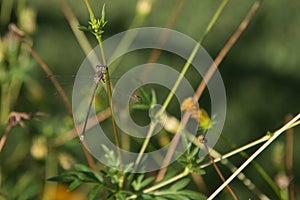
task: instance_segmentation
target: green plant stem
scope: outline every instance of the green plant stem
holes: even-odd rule
[[[201,44],[204,40],[210,31],[224,9],[225,5],[227,4],[228,0],[223,0],[219,7],[218,8],[212,19],[208,25],[204,33],[204,34],[194,48],[192,52],[184,66],[179,76],[163,104],[162,108],[160,109],[156,115],[156,117],[160,116],[167,107],[172,99],[176,90],[178,89],[179,85],[186,73],[189,68],[191,63],[195,57],[195,56],[197,52],[201,46]],[[165,162],[163,163],[169,163],[170,157],[171,156],[166,156]],[[143,146],[147,146],[150,140],[148,139],[147,141],[147,138],[144,142]],[[154,122],[154,128],[155,128],[158,122]],[[148,135],[152,136],[152,132],[149,131]],[[178,136],[177,142],[175,140],[175,144],[178,142],[179,138]],[[173,147],[171,151],[174,151]],[[159,171],[165,173],[164,170],[163,171]],[[175,147],[176,146],[174,144],[174,149]]]
[[[216,163],[220,161],[228,158],[232,156],[242,152],[245,151],[245,150],[257,145],[263,142],[268,140],[271,136],[272,135],[266,135],[261,138],[243,146],[236,149],[228,153],[215,158],[214,161]],[[204,168],[212,164],[211,162],[207,162],[209,163],[202,164],[200,167],[200,168]]]
[[[151,138],[152,132],[153,132],[155,127],[158,124],[154,122],[151,122],[150,125],[148,132],[142,146],[141,150],[140,150],[137,158],[135,162],[134,170],[133,170],[134,172],[137,168],[139,164],[146,149],[148,145]]]
[[[247,166],[264,150],[283,132],[287,130],[290,126],[300,118],[300,113],[298,113],[295,117],[281,128],[274,132],[274,133],[270,139],[265,143],[254,153],[232,174],[218,189],[214,191],[208,199],[209,200],[211,200],[215,198],[236,176]]]
[[[265,195],[260,191],[256,187],[249,178],[248,178],[242,171],[238,177],[238,179],[244,183],[246,187],[255,194],[261,199],[267,199],[266,195]],[[224,165],[233,173],[236,171],[237,167],[234,166],[228,159],[223,156],[218,152],[212,148],[211,148],[207,146],[207,148],[209,148],[210,155],[216,159],[220,158],[221,156],[223,159],[219,161]],[[203,150],[205,150],[204,144],[199,141],[195,136],[186,130],[182,130],[184,131],[184,135],[188,138],[188,140],[192,142],[194,145]],[[254,141],[253,144],[256,143],[257,145],[259,140],[261,142],[266,141],[261,138],[262,139],[258,139],[258,141]],[[206,167],[212,164],[210,161],[206,166],[201,165],[201,166],[198,167],[200,168]],[[172,132],[175,134],[176,132],[177,131]],[[179,124],[178,120],[177,123],[178,124]],[[248,146],[249,148],[251,147],[249,146]],[[264,138],[265,139],[268,137]]]
[[[177,175],[167,180],[162,182],[147,189],[143,190],[143,193],[149,193],[158,189],[165,186],[178,180],[186,176],[190,173],[190,170],[187,168],[185,168],[184,171]]]
[[[300,125],[300,120],[297,121],[287,128],[292,128],[296,126]]]
[[[266,181],[276,194],[280,199],[280,191],[278,187],[274,182],[272,179],[263,168],[260,164],[255,161],[252,161],[251,163],[260,175]],[[233,148],[236,148],[237,146],[236,144],[232,143],[229,139],[225,138],[226,137],[222,135],[222,137],[226,142],[228,144]],[[249,155],[245,152],[244,151],[245,149],[238,152],[241,156],[247,159],[249,158]],[[260,139],[258,139],[262,141],[260,142],[266,141],[272,137],[270,136],[274,135],[269,133],[267,135]],[[248,145],[252,144],[250,143],[251,144],[246,144]],[[265,138],[266,140],[263,139]]]
[[[230,156],[222,155],[214,149],[207,146],[207,148],[209,148],[210,155],[216,159],[213,160],[218,161],[219,161],[224,165],[233,173],[236,171],[237,167],[235,167],[227,158]],[[238,177],[238,179],[244,183],[246,187],[255,194],[261,199],[265,199],[267,197],[260,191],[259,191],[249,178],[248,178],[242,171]],[[196,146],[202,149],[204,149],[204,145],[192,134],[188,132],[185,132],[185,133],[190,141]],[[267,138],[271,138],[269,137],[265,136],[251,143],[254,145],[255,143],[256,145],[262,142],[266,141]],[[211,165],[213,163],[211,162],[204,164],[199,166],[199,168],[204,168]],[[249,149],[252,146],[248,146]],[[233,155],[232,153],[231,156]]]
[[[107,68],[103,71],[105,83],[106,83],[107,89],[108,98],[111,114],[112,124],[117,151],[119,162],[119,170],[120,174],[123,168],[122,158],[119,140],[119,136],[117,130],[117,128],[113,111],[112,98],[112,91],[111,86],[109,73],[107,63],[105,54],[102,42],[101,34],[98,34],[98,32],[95,32],[94,34],[96,38],[100,49],[100,53],[102,58],[102,62],[104,66],[107,66]],[[90,22],[92,23],[96,21],[92,10],[88,0],[85,0],[85,3],[89,13],[90,17]],[[121,175],[120,178],[121,176],[119,183],[119,188],[122,188],[123,186],[124,180],[124,176]]]
[[[146,194],[154,191],[161,188],[178,180],[188,175],[189,175],[190,171],[188,168],[185,168],[181,173],[173,177],[158,184],[144,190],[143,191],[144,194]],[[126,198],[126,200],[133,199],[135,199],[139,196],[135,195],[131,195],[130,197]]]
[[[183,68],[178,79],[175,83],[172,89],[163,105],[161,110],[157,114],[161,114],[164,108],[165,110],[167,106],[168,106],[171,100],[181,81],[189,67],[197,52],[201,46],[202,41],[203,42],[217,20],[220,16],[225,7],[225,6],[228,2],[228,0],[223,0],[214,15],[207,27],[205,31],[203,36],[202,36],[197,44],[194,48],[191,54]],[[167,166],[167,165],[170,161],[173,153],[174,152],[176,147],[179,140],[179,134],[181,130],[179,129],[175,136],[173,140],[172,146],[168,149],[167,155],[164,161],[164,165]],[[159,181],[164,175],[166,171],[166,167],[160,170],[157,176],[157,181]],[[185,114],[182,120],[183,123],[180,124],[185,125],[185,123],[184,122],[188,120],[189,116],[189,114]]]
[[[137,168],[139,163],[142,158],[142,156],[146,149],[149,143],[150,139],[151,136],[157,124],[158,123],[155,123],[151,122],[150,127],[146,136],[146,138],[143,143],[141,150],[139,152],[137,159],[135,163],[135,168]],[[184,1],[183,2],[182,0],[178,2],[166,26],[167,28],[171,28],[178,14],[179,10],[182,6]],[[148,62],[155,62],[155,59],[157,59],[159,55],[157,52],[157,50],[153,50]],[[159,40],[163,45],[165,38],[166,36],[167,38],[168,33],[163,33],[160,38]],[[145,17],[145,15],[138,17],[140,15],[137,15],[135,19],[137,20],[138,21],[143,21]],[[124,41],[125,39],[124,44],[125,42],[126,35],[125,35],[121,42],[121,44],[123,43],[123,39]],[[126,45],[119,45],[118,48],[122,46],[124,46]],[[142,18],[140,17],[144,17],[142,19],[138,20],[136,19]],[[127,44],[126,42],[127,45],[128,47],[129,45]]]
[[[189,68],[191,63],[195,57],[195,56],[201,45],[205,39],[212,28],[215,24],[217,20],[220,16],[225,7],[228,2],[228,0],[223,0],[214,15],[207,27],[205,31],[203,36],[200,39],[197,44],[194,48],[192,52],[184,66],[181,72],[179,77],[175,83],[169,94],[162,107],[163,110],[165,110],[169,104],[173,96],[179,85],[186,73]]]
[[[115,141],[117,148],[117,152],[120,164],[120,171],[121,171],[123,167],[121,151],[120,149],[119,136],[117,130],[117,128],[113,111],[112,98],[112,93],[110,79],[108,68],[103,72],[105,81],[107,87],[107,91],[108,97],[111,113],[112,123],[114,135]],[[102,37],[97,35],[96,38],[98,42],[102,59],[103,65],[106,66],[107,66],[107,64],[104,49],[102,43]]]
[[[90,16],[90,19],[91,21],[95,19],[94,14],[92,10],[88,0],[84,0]]]

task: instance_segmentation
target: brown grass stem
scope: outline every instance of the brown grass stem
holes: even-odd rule
[[[40,57],[37,53],[32,47],[29,42],[24,39],[24,36],[20,37],[19,31],[20,32],[22,32],[14,24],[10,24],[9,27],[9,28],[12,32],[26,47],[31,54],[32,56],[43,70],[47,75],[51,81],[57,91],[61,97],[70,116],[72,116],[72,109],[71,104],[65,92],[59,83],[56,79],[52,72],[48,66]],[[18,31],[18,32],[16,31],[17,29]]]
[[[203,142],[205,149],[208,155],[210,160],[214,167],[214,168],[219,176],[224,183],[225,181],[225,179],[220,170],[214,161],[214,158],[210,155],[209,150],[206,144],[204,143],[206,142]],[[235,200],[237,200],[238,199],[236,195],[232,189],[228,184],[226,187],[227,189]]]
[[[62,98],[65,105],[70,116],[72,116],[72,109],[71,104],[65,92],[59,83],[56,79],[52,72],[48,66],[40,57],[35,51],[29,43],[29,42],[24,39],[24,36],[20,35],[19,32],[22,33],[22,31],[17,28],[14,24],[11,24],[9,27],[11,31],[15,34],[16,37],[20,39],[21,42],[26,46],[28,50],[39,65],[47,75],[56,89]],[[92,169],[96,169],[96,166],[92,157],[85,147],[82,145],[83,150],[84,148],[85,155],[87,159],[89,165]]]

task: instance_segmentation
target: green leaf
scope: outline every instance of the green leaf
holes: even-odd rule
[[[101,20],[104,25],[103,26],[106,24],[105,21],[105,3],[104,3],[102,8],[101,19]]]
[[[152,181],[156,178],[154,177],[150,177],[146,179],[140,184],[140,189],[142,189],[148,185],[152,182],[154,182]]]
[[[82,184],[82,182],[81,181],[77,179],[78,180],[74,180],[68,187],[69,190],[73,190]]]
[[[103,182],[103,178],[96,172],[92,169],[84,165],[78,164],[76,164],[75,167],[75,169],[79,171],[84,173],[87,177],[92,178],[92,179],[101,183]]]
[[[99,185],[94,186],[89,193],[89,194],[88,198],[89,196],[89,200],[94,200],[96,197],[98,193],[100,188],[101,188],[101,185],[97,184]]]
[[[157,198],[153,197],[153,195],[147,194],[142,194],[141,197],[143,200],[149,200],[147,199],[152,200]],[[162,199],[160,200],[164,200],[166,199]]]
[[[150,184],[155,178],[156,177],[151,177],[147,178],[144,180],[143,181],[144,176],[143,174],[139,176],[138,175],[137,179],[132,182],[132,184],[131,184],[135,191],[139,191],[143,188]]]
[[[78,25],[77,28],[81,31],[90,32],[91,31],[91,27],[87,27],[82,25]]]
[[[195,192],[190,190],[182,190],[181,189],[180,194],[182,194],[189,197],[191,199],[199,200],[203,200],[207,199],[207,197],[200,193]]]
[[[188,178],[184,178],[186,179],[183,179],[179,181],[172,185],[169,189],[175,191],[181,190],[182,189],[187,186],[190,181]]]
[[[146,104],[150,104],[151,102],[150,103],[150,98],[146,91],[141,87],[140,86],[139,91],[141,96],[143,100]]]
[[[193,149],[189,156],[189,157],[193,158],[194,157],[198,155],[195,155],[199,152],[199,148],[197,147]]]
[[[76,170],[85,172],[86,171],[91,171],[91,169],[84,165],[80,164],[75,164],[75,166],[74,166]]]
[[[156,94],[154,90],[151,90],[151,105],[153,105],[157,104],[157,99]]]
[[[136,180],[133,181],[131,185],[135,191],[139,191],[140,189],[140,184],[144,176],[143,174],[142,174],[138,176]]]
[[[175,192],[171,192],[168,194],[166,194],[162,196],[168,198],[166,199],[179,200],[188,200],[190,199],[186,197],[179,194],[173,193]]]
[[[134,162],[130,163],[126,165],[125,164],[124,171],[125,172],[127,172],[133,169],[134,163],[132,163]]]
[[[62,174],[63,175],[53,177],[46,179],[49,181],[53,181],[57,182],[68,183],[73,181],[78,178],[77,177],[76,173],[70,172],[66,172]]]

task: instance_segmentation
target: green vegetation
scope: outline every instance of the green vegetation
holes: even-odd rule
[[[0,199],[155,199],[159,200],[172,199],[205,199],[212,194],[265,142],[270,143],[249,166],[217,195],[217,199],[262,199],[266,196],[270,199],[299,199],[300,172],[296,170],[300,164],[300,160],[296,155],[300,150],[296,143],[299,139],[299,109],[300,95],[299,91],[300,75],[297,65],[300,61],[297,51],[300,45],[299,2],[269,1],[236,1],[222,0],[218,1],[198,0],[157,1],[151,0],[123,1],[79,1],[75,3],[70,0],[44,1],[33,0],[1,0],[0,5],[0,150]],[[220,70],[226,89],[228,106],[225,126],[217,145],[209,148],[203,135],[217,123],[213,116],[209,116],[210,104],[207,90],[203,87],[196,96],[200,106],[195,115],[191,98],[186,101],[192,108],[190,116],[199,121],[199,126],[197,138],[184,129],[183,144],[188,149],[178,160],[162,170],[137,174],[127,172],[136,169],[137,165],[143,166],[144,161],[141,156],[135,163],[123,165],[120,153],[116,154],[105,146],[100,147],[106,152],[104,156],[115,168],[105,166],[92,157],[78,137],[82,135],[74,127],[71,104],[73,78],[81,63],[94,46],[99,45],[104,67],[107,65],[104,51],[101,44],[107,38],[122,31],[134,28],[147,26],[164,27],[179,31],[195,39],[211,54]],[[114,85],[113,77],[120,77],[133,66],[149,62],[157,62],[172,66],[190,81],[196,91],[201,85],[201,80],[195,77],[189,62],[164,52],[145,50],[141,52],[133,52],[117,60],[104,71],[103,85],[107,87],[107,94],[100,83],[94,99],[99,121],[108,131],[112,141],[118,146],[129,151],[140,153],[160,148],[170,142],[179,129],[180,105],[171,98],[173,93],[154,84],[139,88],[137,99],[131,102],[131,117],[139,123],[146,124],[149,120],[147,111],[156,103],[163,105],[167,112],[165,129],[153,138],[131,140],[119,131],[110,112],[112,106],[111,101],[110,80]],[[209,155],[204,158],[198,156],[199,150],[210,151]],[[161,116],[153,115],[159,122]],[[90,127],[82,128],[83,132]],[[193,52],[189,58],[193,60]],[[190,111],[185,107],[180,109]],[[291,119],[295,121],[287,124]]]

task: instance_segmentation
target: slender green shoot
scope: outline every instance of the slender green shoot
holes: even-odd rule
[[[107,88],[108,99],[110,107],[112,119],[112,123],[115,141],[117,148],[117,152],[120,164],[120,172],[122,169],[122,158],[120,148],[119,138],[116,124],[112,106],[112,93],[110,79],[107,63],[104,50],[102,43],[102,39],[103,29],[107,22],[105,18],[105,5],[103,6],[102,11],[102,15],[100,19],[96,19],[88,0],[84,0],[90,16],[89,26],[85,27],[86,26],[79,26],[80,30],[89,32],[93,34],[96,38],[99,45],[101,55],[104,68],[103,72],[103,78],[106,84]],[[123,183],[122,179],[121,181],[120,179],[120,187],[122,187]]]

